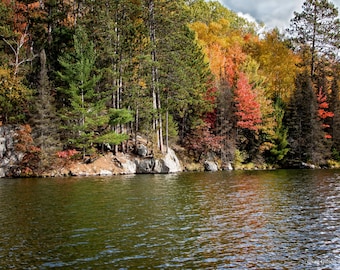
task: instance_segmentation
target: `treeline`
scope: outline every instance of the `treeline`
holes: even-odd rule
[[[339,44],[339,22],[337,8],[328,1],[306,0],[301,13],[295,13],[288,33],[280,33],[277,29],[259,34],[259,26],[245,20],[215,1],[191,0],[109,0],[85,1],[71,0],[14,1],[2,0],[0,7],[0,120],[3,125],[18,124],[25,125],[18,140],[22,151],[26,151],[28,174],[49,167],[57,152],[62,156],[76,152],[67,150],[77,149],[84,156],[100,151],[131,151],[131,142],[136,143],[138,134],[144,136],[152,145],[154,152],[165,152],[170,143],[180,143],[196,161],[214,157],[219,158],[223,167],[231,163],[235,166],[256,165],[285,166],[303,162],[324,165],[332,159],[339,160],[340,155]]]

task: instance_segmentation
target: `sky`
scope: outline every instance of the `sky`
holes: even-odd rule
[[[271,28],[278,27],[281,31],[289,27],[290,21],[293,17],[293,11],[301,12],[304,0],[217,0],[221,3],[226,7],[237,13],[242,16],[250,20],[254,20],[265,23],[267,28]],[[338,9],[340,13],[340,0],[330,0]]]

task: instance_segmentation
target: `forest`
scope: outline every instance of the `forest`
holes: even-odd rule
[[[261,24],[250,22],[215,1],[191,0],[1,0],[0,11],[0,126],[20,126],[16,147],[26,155],[21,164],[23,174],[35,175],[52,167],[58,157],[81,159],[108,151],[133,152],[139,137],[150,143],[154,155],[162,154],[173,145],[180,145],[191,159],[198,163],[210,158],[219,159],[222,169],[230,163],[236,168],[291,168],[305,163],[325,167],[336,166],[340,160],[340,116],[339,69],[340,25],[338,10],[332,2],[325,0],[305,0],[301,12],[295,12],[286,31],[275,29],[261,31]]]

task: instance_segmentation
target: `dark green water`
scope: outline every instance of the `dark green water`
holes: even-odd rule
[[[273,171],[201,173],[186,173],[175,175],[151,175],[121,176],[102,178],[24,179],[0,179],[0,269],[191,269],[340,269],[340,171],[326,170],[281,170]]]

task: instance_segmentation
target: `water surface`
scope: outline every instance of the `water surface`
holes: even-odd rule
[[[273,171],[200,173],[184,173],[173,175],[140,175],[99,178],[0,179],[0,269],[199,269],[340,269],[340,170],[279,170]]]

